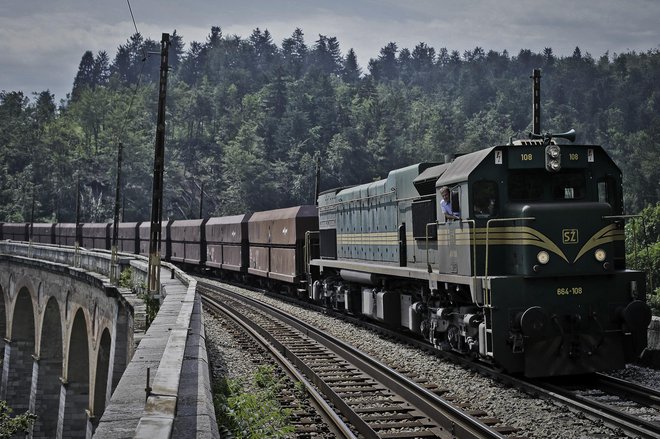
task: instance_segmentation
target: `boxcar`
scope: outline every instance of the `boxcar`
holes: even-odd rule
[[[196,219],[192,220],[183,220],[173,221],[170,227],[169,234],[169,241],[171,245],[171,254],[170,259],[174,262],[179,262],[189,264],[202,264],[206,256],[206,249],[204,248],[204,239],[206,219]]]
[[[296,283],[305,276],[304,244],[306,231],[318,231],[318,216],[316,206],[307,205],[254,213],[248,222],[249,244],[249,260],[248,273],[290,283]]]
[[[205,225],[206,243],[206,267],[243,272],[247,271],[248,259],[248,224],[251,214],[245,214],[216,218],[210,218]]]
[[[120,223],[118,227],[118,250],[121,252],[137,254],[139,249],[139,239],[138,230],[141,223],[137,222],[129,222],[127,223]]]
[[[82,246],[91,249],[102,249],[109,250],[111,247],[111,243],[112,223],[86,223],[82,225],[81,233],[82,237]]]
[[[78,225],[75,223],[57,223],[55,229],[55,244],[69,246],[74,246],[76,243],[81,241],[77,239],[78,237]]]
[[[138,232],[139,238],[139,254],[148,257],[150,249],[150,241],[151,223],[146,221],[140,224]],[[169,226],[172,221],[167,222],[163,222],[161,226],[161,248],[160,252],[161,260],[169,260],[170,251],[169,250]]]
[[[35,223],[28,226],[29,234],[31,236],[31,240],[34,242],[46,244],[55,244],[55,224],[51,223]]]
[[[2,229],[2,238],[5,239],[17,241],[29,241],[29,223],[4,223]]]

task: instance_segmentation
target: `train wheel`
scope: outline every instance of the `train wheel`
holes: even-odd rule
[[[454,325],[450,325],[446,331],[447,337],[447,341],[454,350],[460,350],[460,338],[461,336],[458,327]]]

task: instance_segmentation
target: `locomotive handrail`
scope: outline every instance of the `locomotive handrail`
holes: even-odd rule
[[[305,263],[305,267],[306,275],[309,275],[311,271],[310,269],[311,253],[311,243],[310,238],[312,234],[320,235],[320,231],[306,231],[305,234],[304,257]]]
[[[447,222],[441,223],[437,219],[435,222],[427,223],[425,226],[426,257],[428,272],[432,274],[432,270],[431,263],[429,257],[429,234],[428,230],[429,226],[434,225],[446,224]],[[471,271],[471,276],[474,277],[476,276],[476,236],[471,239],[473,248],[473,265]],[[466,223],[471,225],[474,234],[476,228],[476,221],[472,219],[464,219],[459,221],[462,223]],[[437,235],[437,229],[436,232]]]
[[[437,225],[436,226],[440,224],[438,220],[434,221],[436,222],[427,223],[425,226],[425,232],[426,254],[427,268],[429,273],[432,273],[432,269],[430,260],[429,255],[429,226],[433,225]],[[436,238],[437,236],[437,228],[436,230]]]
[[[392,194],[396,192],[395,188],[394,190],[383,194],[378,194],[360,198],[343,201],[337,201],[337,202],[321,206],[318,206],[319,211],[323,210],[327,210],[336,206],[353,202],[363,201],[386,196]],[[390,201],[392,202],[399,202],[429,198],[434,198],[436,194],[430,194],[423,196],[418,196],[403,198],[396,198]]]
[[[393,189],[387,192],[380,194],[371,195],[366,197],[358,198],[342,201],[338,201],[334,203],[322,206],[318,206],[319,210],[336,206],[344,204],[348,204],[352,202],[359,202],[376,198],[384,197],[390,195],[395,194],[396,189]],[[391,201],[394,202],[401,200],[395,199]]]
[[[472,244],[473,263],[471,271],[471,275],[472,277],[476,277],[476,221],[473,219],[467,219],[460,221],[470,224],[472,227],[472,235],[473,235],[471,240]]]
[[[489,284],[488,270],[489,254],[489,234],[490,224],[496,222],[503,222],[520,221],[535,220],[535,217],[511,217],[507,218],[497,218],[489,219],[486,224],[486,239],[484,276],[486,289],[484,296],[484,306],[490,306],[490,296],[491,290]]]

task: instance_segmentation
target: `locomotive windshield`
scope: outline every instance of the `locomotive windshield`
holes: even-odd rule
[[[508,180],[508,189],[509,199],[512,201],[540,201],[543,197],[544,178],[540,176],[538,171],[519,171],[517,172],[512,172]]]
[[[585,185],[585,178],[583,172],[574,170],[552,174],[541,173],[536,170],[524,170],[522,171],[512,172],[508,180],[508,192],[510,201],[523,202],[528,202],[550,200],[580,200],[584,199],[586,194]],[[544,188],[547,187],[551,188],[551,194],[546,194]]]
[[[585,194],[585,180],[583,172],[576,172],[572,172],[553,174],[552,177],[552,196],[554,200],[567,200],[572,199],[579,200],[584,198]]]

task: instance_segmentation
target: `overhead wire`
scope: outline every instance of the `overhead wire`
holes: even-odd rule
[[[118,141],[122,140],[127,120],[128,121],[137,92],[140,86],[141,81],[146,63],[147,55],[143,44],[142,49],[143,57],[141,61],[141,66],[135,86],[136,87],[132,90],[131,97],[124,122],[121,124],[120,131],[118,137]],[[130,2],[130,0],[127,0],[127,3],[136,34],[141,35],[138,29],[132,9]]]
[[[125,128],[129,121],[133,105],[140,85],[147,59],[147,55],[144,45],[142,47],[142,53],[141,66],[135,86],[131,93],[129,104],[123,121],[120,125],[119,132],[116,137],[118,145],[117,146],[119,155],[121,154],[120,150],[123,143]],[[127,0],[130,15],[135,29],[136,35],[141,35],[138,29],[130,2],[130,0]],[[119,194],[121,185],[121,176],[118,175],[117,189],[117,194]],[[124,193],[124,205],[126,202],[126,198]],[[119,163],[117,171],[119,174]],[[117,205],[114,209],[118,209]],[[116,217],[114,221],[117,221]],[[128,202],[131,203],[130,199]]]

